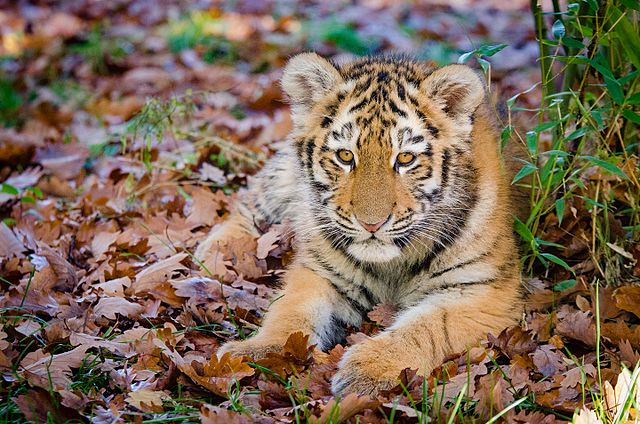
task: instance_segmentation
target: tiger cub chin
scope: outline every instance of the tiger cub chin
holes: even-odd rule
[[[244,231],[257,235],[256,222],[292,221],[298,243],[295,260],[285,273],[282,291],[267,313],[260,331],[251,339],[225,343],[218,352],[259,358],[282,347],[290,334],[299,331],[310,335],[312,342],[325,351],[343,340],[347,325],[358,326],[369,310],[378,303],[394,304],[399,311],[392,326],[347,350],[332,381],[333,393],[356,392],[369,395],[396,386],[399,373],[407,367],[427,375],[447,357],[516,322],[522,311],[518,249],[513,234],[508,178],[500,157],[497,131],[486,99],[484,82],[472,69],[458,64],[434,70],[417,61],[384,57],[360,59],[339,67],[311,52],[292,57],[285,69],[281,85],[290,99],[294,128],[285,147],[269,161],[243,194],[228,220],[213,229],[195,254],[206,262],[219,243]]]

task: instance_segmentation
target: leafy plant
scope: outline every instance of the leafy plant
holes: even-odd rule
[[[23,98],[10,80],[4,78],[0,72],[0,125],[7,127],[14,126],[18,123],[18,113],[24,102]]]
[[[219,61],[226,63],[232,63],[239,59],[238,49],[231,41],[218,34],[224,23],[219,17],[206,12],[194,12],[182,19],[170,23],[167,38],[170,50],[175,53],[190,49],[196,49],[202,53],[202,59],[208,63],[213,63]]]
[[[590,221],[589,255],[604,281],[614,283],[622,273],[616,253],[609,246],[617,242],[624,246],[638,240],[639,202],[638,159],[637,155],[640,94],[640,58],[636,50],[640,40],[638,33],[638,3],[633,1],[583,1],[569,4],[566,10],[561,10],[558,2],[554,2],[554,11],[546,14],[535,0],[531,3],[541,55],[539,62],[541,79],[539,85],[531,88],[541,90],[542,102],[536,113],[537,125],[523,135],[514,130],[512,112],[523,110],[515,105],[520,93],[508,100],[509,120],[504,132],[506,138],[513,134],[525,145],[529,156],[512,183],[526,186],[530,191],[531,212],[526,222],[516,222],[516,228],[526,245],[525,264],[530,272],[537,263],[547,268],[554,264],[573,272],[566,259],[562,258],[563,245],[545,239],[554,225],[561,227],[565,216],[575,210],[574,205],[583,205],[592,216],[583,218]],[[619,241],[612,230],[613,219],[629,231]]]

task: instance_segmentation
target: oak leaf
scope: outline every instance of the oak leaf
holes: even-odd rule
[[[130,302],[121,297],[102,297],[93,309],[97,317],[105,317],[115,321],[117,313],[130,318],[137,317],[144,311],[144,307],[137,303]]]

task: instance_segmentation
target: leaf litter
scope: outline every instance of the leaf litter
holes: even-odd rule
[[[129,3],[80,1],[61,7],[43,1],[30,9],[16,4],[0,12],[2,66],[0,80],[10,74],[13,97],[28,89],[38,94],[35,102],[25,98],[0,114],[0,182],[0,278],[0,396],[14,405],[2,413],[7,420],[121,422],[149,419],[181,419],[212,423],[291,422],[301,417],[310,422],[386,422],[392,414],[397,422],[417,422],[425,414],[442,423],[458,412],[454,403],[462,395],[461,412],[483,422],[523,397],[528,401],[506,412],[502,419],[516,423],[563,423],[579,408],[578,422],[596,422],[589,409],[602,384],[613,416],[621,411],[616,405],[630,389],[631,369],[640,359],[640,289],[632,283],[594,291],[592,267],[584,256],[585,205],[576,202],[565,209],[573,211],[574,227],[569,233],[557,223],[547,227],[547,240],[565,244],[583,263],[577,285],[558,293],[556,283],[567,279],[563,267],[524,282],[530,300],[522,322],[452,357],[426,377],[406,369],[399,377],[400,385],[372,399],[351,394],[335,400],[329,383],[347,346],[391,326],[396,312],[393,305],[376,305],[361,329],[350,329],[346,344],[321,353],[300,333],[292,334],[283,350],[255,363],[248,359],[214,355],[223,341],[251,336],[277,292],[278,278],[293,256],[291,231],[286,224],[263,227],[260,237],[231,240],[201,265],[192,255],[200,239],[228,216],[236,192],[285,138],[292,124],[276,81],[288,55],[311,48],[334,58],[384,49],[424,54],[445,63],[469,47],[467,38],[503,40],[508,26],[520,25],[525,30],[515,36],[517,66],[498,55],[494,63],[494,82],[507,97],[531,86],[537,52],[524,1],[496,11],[491,1],[468,1],[458,7],[415,5],[409,16],[401,6],[382,1],[378,7],[355,4],[339,6],[297,5],[293,11],[277,2],[239,2],[234,6],[184,9],[179,20],[173,19],[180,2],[163,9],[148,1],[138,0]],[[628,251],[613,245],[635,277],[640,276],[640,246]],[[459,23],[471,5],[477,8],[463,38]],[[532,91],[520,97],[525,106],[537,104],[539,93]],[[327,28],[303,32],[313,19]],[[340,30],[329,35],[329,22]],[[605,177],[593,172],[591,180]]]

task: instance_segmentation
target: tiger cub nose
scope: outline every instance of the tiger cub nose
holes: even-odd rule
[[[388,221],[390,217],[390,214],[387,218],[380,221],[376,223],[371,224],[359,219],[357,219],[361,226],[366,230],[372,233],[374,233]]]

